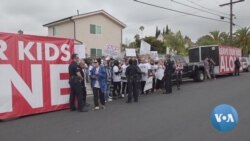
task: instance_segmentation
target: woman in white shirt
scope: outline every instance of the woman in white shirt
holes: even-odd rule
[[[127,93],[128,92],[127,87],[127,79],[125,73],[128,66],[128,61],[129,60],[125,59],[122,66],[121,67],[122,72],[121,75],[122,89],[122,95],[121,96],[122,98],[125,97],[125,96]]]
[[[156,91],[159,91],[159,89],[163,89],[164,83],[163,76],[164,78],[164,68],[165,70],[164,64],[162,60],[160,60],[157,66],[155,75],[156,79]]]
[[[119,62],[116,60],[114,61],[113,72],[113,97],[114,99],[118,97],[119,96],[120,98],[121,94],[120,92],[121,90],[121,70],[119,66]]]

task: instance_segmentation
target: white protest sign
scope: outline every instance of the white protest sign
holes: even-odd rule
[[[144,89],[144,92],[148,90],[152,89],[153,81],[153,77],[149,77],[146,82]]]
[[[151,51],[150,54],[151,59],[156,60],[160,59],[158,57],[158,51]]]
[[[86,57],[85,54],[86,56],[85,51],[85,46],[83,45],[75,45],[74,48],[74,53],[78,54],[79,58],[86,58]]]
[[[146,42],[142,40],[141,42],[140,49],[140,55],[145,54],[150,54],[151,46],[151,45]]]
[[[106,45],[104,49],[104,55],[109,56],[116,57],[117,56],[119,52],[119,48],[117,46],[111,45]]]
[[[126,56],[131,57],[136,57],[136,53],[135,49],[126,49]]]

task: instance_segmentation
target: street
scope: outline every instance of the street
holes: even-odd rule
[[[66,110],[30,116],[8,121],[0,122],[0,141],[250,141],[250,73],[244,73],[237,77],[231,76],[221,77],[216,80],[208,80],[202,83],[186,82],[181,86],[181,90],[178,92],[176,86],[173,87],[173,94],[169,95],[156,94],[152,94],[145,96],[140,96],[139,103],[126,104],[124,99],[122,99],[107,103],[107,109],[98,111],[90,111],[86,113],[71,112]],[[234,106],[238,112],[239,116],[239,123],[236,129],[228,133],[221,133],[214,129],[210,122],[210,114],[214,107],[225,103]],[[88,102],[92,104],[92,99]]]

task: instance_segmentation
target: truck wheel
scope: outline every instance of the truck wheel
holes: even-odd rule
[[[204,75],[203,71],[198,71],[197,75],[196,76],[195,81],[200,82],[204,81],[205,79],[205,73]]]

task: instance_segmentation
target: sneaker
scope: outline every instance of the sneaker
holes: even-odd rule
[[[124,98],[126,96],[123,94],[121,94],[121,97]]]
[[[99,110],[101,108],[97,107],[94,107],[93,111],[94,110]]]
[[[110,98],[106,101],[111,102],[112,100],[112,98]]]

